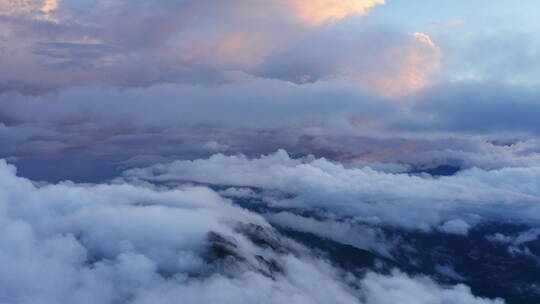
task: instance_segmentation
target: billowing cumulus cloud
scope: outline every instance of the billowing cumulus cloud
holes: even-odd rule
[[[113,4],[99,1],[91,1],[84,4],[64,3],[49,0],[41,1],[6,2],[3,6],[8,18],[1,18],[3,51],[0,55],[3,60],[5,74],[0,76],[0,90],[36,94],[75,86],[100,85],[119,87],[138,87],[167,83],[218,84],[250,80],[257,77],[272,78],[299,83],[321,81],[338,77],[350,77],[360,82],[359,86],[389,95],[421,87],[436,63],[435,45],[428,46],[420,40],[408,38],[409,33],[400,32],[390,33],[378,27],[369,30],[355,29],[349,37],[337,44],[330,41],[342,30],[338,22],[319,29],[304,26],[303,22],[314,23],[340,19],[348,15],[365,14],[369,8],[385,1],[268,1],[263,4],[240,0],[226,4],[210,0],[173,2],[163,3],[155,0],[142,3],[118,1]],[[276,62],[288,62],[286,66],[275,66]],[[52,14],[58,10],[62,11],[58,18]],[[143,44],[140,39],[141,35],[147,38]],[[382,36],[387,42],[379,43]],[[280,72],[274,69],[289,69]],[[298,17],[302,22],[294,22]],[[366,20],[366,28],[371,27]]]
[[[343,18],[351,14],[363,14],[367,13],[369,9],[379,4],[384,4],[386,0],[316,0],[312,1],[306,0],[287,0],[294,9],[302,21],[312,25],[319,25],[329,20],[334,20]]]
[[[502,299],[492,300],[472,296],[468,287],[463,285],[458,285],[451,288],[442,288],[438,286],[431,280],[425,277],[420,277],[415,280],[411,280],[407,275],[394,271],[391,277],[383,276],[376,274],[368,274],[366,278],[362,283],[367,291],[366,297],[366,304],[381,304],[402,303],[407,304],[426,303],[434,303],[438,304],[453,303],[471,304],[475,303],[480,304],[486,303],[499,304],[505,303]]]
[[[389,299],[399,294],[423,304],[427,299],[424,294],[429,286],[430,299],[444,302],[448,294],[466,299],[471,303],[501,303],[474,297],[465,286],[441,287],[426,278],[412,278],[398,272],[385,276],[370,273],[364,278],[358,278],[332,266],[305,248],[281,236],[260,216],[235,206],[209,189],[189,186],[171,189],[148,184],[76,184],[69,182],[39,185],[15,175],[16,169],[0,160],[0,260],[0,301],[8,303],[56,303],[60,302],[95,303],[177,303],[179,298],[186,303],[326,303],[379,303],[379,299]],[[380,294],[382,286],[391,297]]]
[[[265,229],[271,229],[259,216],[235,207],[208,189],[190,188],[171,190],[129,185],[77,185],[69,183],[37,187],[27,180],[15,177],[15,169],[2,162],[0,166],[2,185],[0,189],[1,223],[2,227],[0,253],[2,261],[0,301],[12,303],[54,303],[69,301],[88,303],[174,303],[180,294],[187,303],[259,302],[270,294],[276,303],[293,294],[300,303],[314,303],[331,300],[340,303],[359,303],[337,278],[337,270],[322,262],[303,262],[291,254],[279,256],[255,245],[246,237],[233,228],[240,224],[256,225]],[[221,266],[210,263],[220,251],[232,250],[230,260]],[[272,279],[264,271],[266,263],[274,263],[285,272]],[[320,284],[324,293],[313,293],[312,283]],[[239,260],[236,267],[233,256]]]
[[[346,168],[342,165],[315,158],[297,159],[291,158],[285,151],[255,159],[237,156],[216,155],[206,160],[184,161],[156,165],[145,169],[134,169],[126,172],[125,177],[153,181],[175,181],[189,180],[208,183],[276,189],[290,196],[271,199],[271,204],[280,207],[313,211],[321,210],[342,217],[352,217],[363,223],[426,231],[435,230],[455,234],[466,234],[469,228],[483,221],[511,220],[532,225],[538,222],[538,204],[540,200],[540,172],[538,167],[510,168],[488,171],[474,168],[460,172],[455,175],[434,178],[429,175],[390,174],[376,171],[370,168]],[[221,172],[217,176],[212,172]]]
[[[370,9],[385,2],[377,0],[321,0],[315,1],[293,0],[276,0],[259,3],[242,0],[231,1],[226,4],[214,0],[169,2],[156,0],[134,3],[130,1],[109,1],[60,2],[53,0],[4,1],[0,2],[0,32],[2,69],[0,75],[0,92],[13,91],[29,94],[39,94],[77,86],[102,85],[117,87],[143,87],[167,83],[218,84],[249,81],[259,77],[276,79],[301,84],[344,78],[358,82],[358,87],[390,97],[397,98],[423,89],[433,82],[432,77],[444,75],[441,79],[489,80],[498,79],[510,83],[531,83],[532,68],[537,48],[532,41],[530,46],[509,47],[521,44],[496,45],[485,51],[478,51],[478,45],[493,45],[498,40],[486,35],[470,35],[454,44],[462,47],[452,48],[452,39],[428,28],[422,34],[391,26],[383,25],[368,13]],[[496,63],[502,61],[498,50],[511,51],[516,60],[505,60],[504,73],[500,72]],[[519,37],[528,37],[526,33],[509,33],[508,37],[521,41],[528,40]]]
[[[265,59],[264,63],[258,68],[257,75],[264,77],[273,78],[289,81],[296,84],[302,84],[338,78],[346,78],[357,82],[358,86],[387,97],[394,97],[415,91],[424,87],[428,82],[429,76],[438,70],[442,56],[442,50],[425,34],[417,33],[408,37],[396,32],[383,30],[370,32],[350,33],[344,34],[340,27],[313,34],[297,42],[294,47],[275,52]]]

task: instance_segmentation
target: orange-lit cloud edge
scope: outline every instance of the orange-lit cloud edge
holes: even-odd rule
[[[399,46],[394,47],[381,54],[383,61],[388,62],[392,66],[390,70],[382,68],[378,69],[343,71],[344,75],[356,79],[367,89],[388,97],[395,97],[413,92],[425,86],[431,73],[439,68],[442,52],[427,34],[415,33],[410,40]],[[218,67],[229,67],[248,70],[256,67],[276,46],[263,37],[253,37],[249,30],[239,32],[225,33],[214,42],[198,43],[194,40],[190,43],[182,43],[183,47],[179,61],[188,63],[192,61],[209,62]],[[311,26],[317,26],[329,21],[341,19],[352,14],[360,15],[368,13],[370,9],[377,5],[385,4],[385,0],[284,0],[295,12],[300,21]],[[58,9],[60,4],[59,0],[0,0],[0,15],[24,15],[43,20],[54,21],[54,12]]]
[[[48,15],[54,11],[59,7],[59,0],[0,0],[0,15],[18,15],[25,14],[32,15],[36,17],[42,17]]]
[[[385,0],[287,0],[288,4],[292,6],[300,20],[307,24],[315,26],[320,25],[330,20],[334,20],[341,19],[349,15],[355,14],[360,15],[365,14],[373,7],[380,4],[385,4]]]
[[[360,73],[360,78],[364,85],[384,96],[389,97],[397,97],[411,93],[424,87],[428,82],[428,77],[440,67],[442,55],[442,51],[432,40],[427,34],[417,32],[413,34],[411,38],[405,45],[390,50],[382,56],[388,57],[388,60],[393,60],[394,69],[390,71],[378,70],[372,71],[365,73]]]

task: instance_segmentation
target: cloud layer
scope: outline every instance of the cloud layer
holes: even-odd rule
[[[380,303],[381,299],[389,299],[402,294],[416,303],[431,303],[435,300],[444,303],[449,299],[467,300],[463,303],[501,303],[474,297],[465,286],[441,287],[426,278],[411,278],[397,272],[387,276],[370,274],[364,279],[360,279],[333,267],[294,242],[274,236],[273,228],[260,216],[234,206],[230,202],[209,189],[189,186],[171,189],[151,185],[111,184],[88,185],[69,183],[37,185],[26,179],[15,176],[16,169],[2,161],[0,165],[0,245],[0,258],[3,262],[0,267],[0,301],[12,303],[55,303],[68,301],[82,303],[177,303],[179,296],[187,303],[281,303],[285,300],[294,303]],[[258,227],[250,233],[258,233],[256,244],[245,231],[250,227]],[[269,247],[261,247],[261,238],[266,242],[278,242]]]
[[[347,163],[398,168],[402,171],[449,165],[465,168],[476,166],[486,169],[538,163],[538,90],[522,79],[536,79],[524,61],[532,61],[538,46],[527,32],[508,32],[506,37],[531,43],[502,43],[482,52],[483,41],[500,41],[487,33],[473,31],[465,36],[430,27],[401,27],[377,18],[395,7],[382,1],[267,1],[263,4],[240,0],[223,3],[215,0],[159,1],[33,1],[2,1],[0,7],[0,133],[4,140],[0,147],[0,156],[19,161],[20,171],[33,178],[46,179],[45,169],[39,167],[45,158],[69,160],[75,163],[100,163],[100,178],[110,177],[127,165],[148,165],[155,161],[206,157],[216,152],[256,156],[282,148],[294,155],[312,154]],[[83,174],[70,173],[49,179],[80,178]],[[515,58],[504,62],[504,74],[497,67],[502,58]],[[470,69],[474,77],[463,76]]]
[[[466,234],[470,227],[482,221],[507,220],[534,225],[538,222],[538,204],[540,200],[540,171],[539,167],[507,168],[489,171],[475,168],[459,172],[452,176],[434,178],[429,175],[418,175],[384,173],[368,168],[346,168],[342,165],[316,158],[292,159],[284,150],[274,154],[255,159],[238,156],[215,155],[210,158],[192,161],[176,161],[172,163],[155,165],[146,169],[127,170],[125,178],[155,181],[181,181],[186,180],[223,185],[248,186],[277,190],[290,195],[283,198],[272,199],[271,204],[282,207],[313,211],[322,210],[340,217],[353,218],[360,222],[429,231],[438,230],[449,233]]]

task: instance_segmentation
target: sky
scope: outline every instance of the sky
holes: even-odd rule
[[[255,156],[283,148],[295,155],[311,154],[352,162],[403,162],[395,142],[417,147],[416,151],[456,149],[456,141],[482,146],[495,142],[514,142],[535,139],[540,130],[535,120],[540,109],[537,103],[538,20],[535,15],[539,5],[536,1],[451,1],[322,0],[309,3],[299,0],[247,1],[111,1],[5,0],[0,3],[1,42],[0,63],[0,131],[4,139],[0,147],[0,156],[18,164],[21,174],[36,179],[93,181],[112,177],[132,160],[187,159],[209,156],[215,152],[238,153]],[[354,142],[370,151],[355,152],[343,142]],[[435,160],[426,159],[421,165],[435,166]]]
[[[341,269],[301,244],[280,235],[276,226],[309,233],[389,258],[404,240],[387,238],[386,229],[467,237],[470,231],[488,222],[520,223],[528,228],[510,235],[501,230],[486,239],[495,245],[506,246],[513,257],[531,256],[528,244],[538,239],[540,188],[540,35],[539,2],[535,0],[227,0],[0,0],[0,261],[0,294],[0,303],[97,303],[175,303],[180,295],[189,303],[340,303],[504,303],[503,299],[487,299],[473,293],[466,284],[441,284],[428,274],[410,275],[396,269],[385,273],[370,270],[360,276],[351,269]],[[237,260],[222,264],[209,253],[216,243],[232,251]],[[258,232],[287,250],[262,247],[252,238]],[[263,206],[263,213],[240,207],[234,201],[250,198]],[[440,167],[456,171],[448,176],[432,176]],[[438,265],[459,279],[451,265]]]

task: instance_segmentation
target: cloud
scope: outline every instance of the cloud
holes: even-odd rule
[[[14,16],[23,15],[27,15],[39,19],[48,19],[52,16],[50,14],[56,10],[59,5],[58,0],[0,0],[0,15]]]
[[[215,0],[155,1],[136,2],[121,0],[112,2],[95,0],[78,3],[38,0],[4,1],[0,5],[0,31],[2,70],[0,74],[0,93],[14,91],[29,95],[47,93],[80,86],[108,86],[122,88],[143,87],[174,83],[213,85],[235,82],[245,82],[262,77],[302,84],[343,78],[358,82],[358,87],[396,99],[415,93],[443,80],[474,82],[481,81],[500,81],[507,84],[534,84],[535,74],[534,66],[538,45],[532,33],[509,31],[494,38],[488,33],[446,36],[435,31],[413,33],[388,25],[382,25],[373,17],[343,19],[348,16],[366,14],[371,8],[383,4],[382,0],[355,1],[317,0],[273,0],[262,3],[240,0],[223,3]]]
[[[311,27],[298,23],[290,5],[283,1],[267,1],[263,4],[242,0],[224,4],[218,1],[121,1],[62,2],[51,14],[60,19],[57,23],[18,16],[2,16],[0,29],[2,68],[0,72],[0,131],[6,143],[0,146],[0,157],[18,157],[21,171],[42,180],[49,169],[38,169],[46,157],[64,161],[75,158],[81,163],[92,159],[109,168],[103,172],[113,172],[128,159],[142,155],[156,157],[194,159],[208,156],[214,152],[240,153],[256,156],[283,148],[295,155],[315,154],[351,165],[394,168],[400,171],[435,168],[440,165],[468,168],[475,166],[485,169],[539,164],[540,157],[532,139],[538,132],[538,90],[505,82],[477,81],[448,82],[443,74],[456,57],[448,37],[432,31],[414,33],[381,24],[368,16],[328,22],[323,26]],[[535,44],[522,33],[507,36],[532,43],[513,49],[520,58]],[[493,51],[470,54],[488,60]],[[510,141],[513,145],[492,145],[493,140]],[[510,70],[517,71],[525,67],[520,61]],[[487,66],[497,66],[499,54]],[[33,2],[37,10],[46,2]],[[75,166],[56,164],[73,171]],[[472,57],[468,62],[485,62]],[[72,173],[66,178],[78,178]]]
[[[426,34],[419,33],[409,36],[383,29],[351,33],[345,32],[337,26],[299,40],[294,47],[275,52],[266,58],[264,62],[257,70],[257,75],[264,77],[281,79],[297,84],[303,84],[343,77],[357,82],[360,87],[387,97],[396,97],[413,92],[424,87],[428,82],[429,76],[438,70],[441,63],[442,51]]]
[[[527,245],[532,245],[531,242],[535,242],[540,236],[540,229],[536,228],[525,230],[513,235],[510,235],[502,233],[495,233],[495,234],[486,236],[487,240],[496,244],[508,245],[506,249],[509,255],[513,257],[522,256],[527,256],[531,257],[536,258]]]
[[[377,170],[400,172],[432,169],[444,164],[459,169],[477,167],[488,170],[509,167],[540,166],[540,142],[532,136],[538,132],[536,90],[523,90],[501,86],[493,90],[490,84],[439,86],[410,96],[401,104],[358,89],[358,83],[336,79],[297,87],[278,80],[259,79],[241,83],[233,83],[212,87],[192,85],[167,85],[145,88],[120,90],[100,87],[79,88],[62,91],[58,94],[23,96],[13,93],[0,95],[0,131],[3,141],[0,150],[0,157],[17,157],[21,174],[37,179],[90,181],[92,176],[113,178],[119,167],[126,167],[123,162],[138,156],[151,156],[158,163],[160,158],[164,160],[205,158],[216,152],[241,153],[254,158],[284,148],[292,155],[312,154],[355,167],[369,166]],[[87,52],[89,59],[102,48],[70,47],[66,50],[60,47],[61,52]],[[57,169],[51,170],[46,159],[52,160]],[[152,165],[149,157],[143,165]]]
[[[385,239],[384,234],[375,228],[353,219],[338,220],[328,219],[320,220],[308,217],[304,217],[290,212],[278,212],[276,213],[267,213],[263,215],[269,222],[280,227],[283,227],[297,231],[312,233],[321,237],[331,239],[337,242],[373,252],[377,253],[390,258],[393,247],[392,241]]]
[[[1,247],[0,301],[14,303],[55,303],[69,301],[84,303],[174,303],[180,294],[187,303],[211,302],[255,303],[270,299],[280,304],[285,298],[302,303],[315,303],[332,300],[337,303],[358,303],[357,298],[338,280],[338,271],[324,262],[308,257],[301,260],[292,254],[281,254],[256,246],[238,229],[238,225],[256,225],[271,235],[272,228],[259,216],[236,207],[209,189],[193,187],[170,190],[149,186],[120,184],[78,185],[69,182],[39,186],[35,186],[28,180],[15,176],[15,168],[0,161],[0,203]],[[232,258],[220,266],[219,261],[207,260],[212,246],[231,246],[220,250],[235,250],[230,255],[238,257],[238,261]],[[265,259],[276,262],[285,272],[272,279],[263,272]],[[313,292],[313,286],[320,284],[319,292]],[[211,234],[220,236],[212,242]]]
[[[359,71],[359,77],[369,88],[373,88],[382,94],[388,96],[396,96],[408,93],[422,88],[427,84],[428,76],[437,70],[441,66],[442,50],[433,42],[429,36],[423,33],[415,33],[410,41],[406,44],[387,51],[383,58],[388,62],[392,62],[393,66],[389,70],[381,69],[375,69],[369,72]]]
[[[320,25],[327,21],[332,20],[340,19],[352,14],[356,14],[361,15],[366,13],[373,7],[381,4],[385,4],[385,0],[317,0],[313,1],[303,0],[287,0],[289,4],[293,7],[300,19],[304,22],[311,25]]]
[[[460,219],[456,219],[445,222],[438,229],[443,232],[451,234],[463,235],[467,235],[468,231],[471,227],[472,226],[468,223]]]
[[[390,85],[397,92],[421,87],[435,65],[437,47],[427,44],[400,31],[390,34],[384,29],[366,22],[364,26],[350,29],[346,23],[335,23],[319,28],[312,28],[294,21],[297,16],[291,16],[291,7],[296,10],[300,19],[316,23],[340,19],[348,15],[366,13],[369,8],[385,1],[287,1],[276,0],[255,4],[249,1],[239,0],[224,4],[212,0],[171,2],[148,1],[139,3],[116,1],[114,5],[101,1],[90,1],[85,4],[64,4],[59,8],[57,1],[42,1],[24,2],[28,12],[37,12],[51,20],[31,20],[15,15],[0,20],[2,24],[3,51],[0,55],[5,65],[3,70],[11,72],[0,76],[0,92],[15,91],[27,94],[42,93],[80,86],[103,85],[122,88],[150,86],[171,83],[184,83],[210,85],[249,81],[260,76],[299,83],[329,80],[336,77],[351,77],[366,88],[385,93]],[[292,64],[287,71],[278,70],[288,67],[275,64],[288,61]],[[349,37],[337,38],[349,28]],[[52,22],[52,14],[58,11],[60,17]],[[147,38],[142,44],[139,35],[143,35]]]
[[[158,164],[145,169],[126,170],[124,177],[128,179],[155,181],[183,181],[188,180],[222,185],[247,186],[278,190],[289,195],[281,198],[271,198],[269,205],[316,213],[320,211],[335,215],[339,218],[351,218],[364,223],[413,230],[430,231],[435,229],[454,234],[466,234],[469,228],[482,221],[512,220],[533,225],[538,222],[537,210],[540,199],[540,167],[509,168],[487,171],[476,168],[462,171],[454,175],[436,178],[426,175],[392,174],[375,171],[368,167],[360,168],[346,168],[341,164],[315,158],[295,159],[282,150],[273,154],[251,159],[244,156],[228,156],[217,154],[209,158],[190,161],[176,161],[169,164]],[[221,172],[217,176],[212,172]]]
[[[369,273],[361,284],[366,291],[365,299],[367,304],[384,304],[397,303],[412,304],[435,303],[439,304],[450,303],[475,304],[486,304],[490,303],[497,304],[501,304],[505,302],[501,299],[491,300],[475,296],[471,294],[470,288],[464,285],[458,285],[448,288],[437,286],[431,279],[424,277],[420,277],[413,279],[402,273],[394,271],[391,276],[384,276],[377,274]]]
[[[441,287],[426,278],[410,278],[398,272],[386,276],[370,273],[364,278],[334,267],[311,251],[280,235],[259,215],[235,206],[212,190],[202,187],[184,186],[171,188],[145,183],[76,184],[71,182],[37,185],[26,179],[17,177],[15,168],[0,160],[0,260],[0,301],[12,303],[55,303],[67,301],[81,303],[130,303],[135,304],[158,303],[176,303],[180,296],[185,303],[325,303],[329,302],[346,304],[373,303],[392,299],[398,294],[407,298],[422,300],[428,287],[432,299],[443,302],[450,294],[473,302],[477,300],[465,286]],[[387,296],[380,293],[381,287],[386,286]],[[480,303],[492,303],[489,299]]]
[[[377,288],[418,303],[456,298],[472,302],[494,302],[476,298],[463,286],[436,286],[430,280],[398,274],[357,277],[326,263],[318,254],[283,237],[272,226],[305,232],[391,257],[395,240],[385,235],[386,231],[445,233],[462,240],[481,223],[501,220],[533,226],[521,234],[494,234],[494,246],[506,246],[511,256],[530,255],[529,243],[537,238],[540,167],[539,115],[536,62],[539,48],[533,34],[516,31],[451,35],[431,28],[398,28],[368,12],[376,7],[386,11],[385,1],[215,0],[157,1],[114,1],[0,0],[0,155],[17,164],[21,176],[53,182],[70,179],[91,184],[33,182],[16,176],[13,167],[0,162],[0,258],[0,302],[19,303],[51,302],[136,303],[175,302],[182,295],[189,302],[258,302],[262,300],[348,303],[384,301]],[[285,253],[258,246],[249,236],[248,225],[256,225],[290,250]],[[234,263],[210,260],[207,253],[216,244],[232,250]],[[188,181],[216,185],[216,191],[184,184]],[[442,264],[437,270],[458,279],[450,264]],[[229,199],[241,201],[261,214],[234,206]],[[444,165],[453,176],[430,176]],[[118,172],[128,169],[120,179]]]

